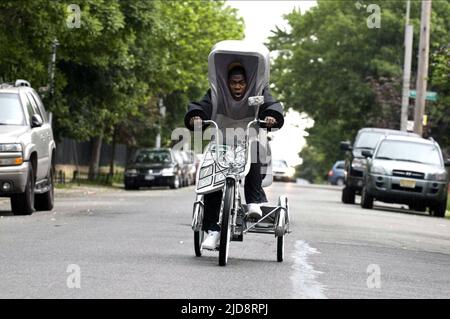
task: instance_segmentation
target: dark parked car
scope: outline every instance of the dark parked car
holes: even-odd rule
[[[332,185],[338,185],[340,186],[344,184],[345,176],[345,161],[337,161],[333,166],[331,170],[328,173],[328,182]]]
[[[359,194],[360,196],[363,184],[363,176],[367,163],[366,158],[362,155],[362,151],[366,151],[373,152],[380,139],[388,135],[397,135],[417,137],[419,136],[417,134],[396,130],[373,128],[364,128],[359,130],[354,143],[352,147],[351,142],[341,142],[341,150],[348,151],[345,163],[346,178],[344,182],[345,186],[342,192],[342,203],[355,204],[355,194]]]
[[[136,154],[133,160],[128,165],[125,171],[124,179],[125,189],[139,189],[139,187],[164,186],[168,186],[174,189],[178,188],[182,185],[183,175],[183,167],[178,158],[181,156],[171,149],[159,148],[161,149],[140,149]]]

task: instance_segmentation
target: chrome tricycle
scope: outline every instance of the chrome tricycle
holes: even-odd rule
[[[256,127],[265,122],[256,118],[248,123],[244,139],[236,142],[231,145],[219,143],[219,129],[217,123],[211,120],[203,121],[203,124],[209,124],[214,126],[216,133],[212,142],[207,147],[197,174],[196,183],[196,200],[193,206],[192,228],[194,232],[194,247],[196,256],[202,256],[202,244],[205,233],[203,229],[204,205],[203,196],[211,192],[222,191],[222,200],[220,208],[218,225],[220,226],[219,265],[225,266],[228,261],[230,241],[243,241],[245,234],[256,233],[271,234],[275,236],[277,244],[277,261],[282,262],[284,258],[284,235],[290,232],[289,227],[290,222],[289,213],[289,206],[287,197],[283,195],[279,196],[277,205],[261,204],[262,218],[254,219],[248,216],[247,205],[242,202],[241,186],[250,168],[251,162],[251,143],[257,140],[251,138],[250,133],[252,127]],[[263,96],[249,97],[249,105],[258,108],[263,102]],[[272,179],[270,163],[262,186],[270,184]]]

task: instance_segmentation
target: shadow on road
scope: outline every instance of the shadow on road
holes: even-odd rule
[[[0,211],[0,216],[14,216],[12,212],[10,211]]]
[[[374,206],[373,209],[379,211],[385,211],[400,214],[414,215],[418,216],[431,217],[427,212],[421,212],[405,209],[393,207],[381,206]]]

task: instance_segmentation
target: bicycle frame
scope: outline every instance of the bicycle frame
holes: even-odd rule
[[[251,163],[250,154],[251,156],[250,143],[251,143],[250,136],[250,130],[252,125],[266,123],[256,118],[247,124],[246,132],[245,145],[245,156],[246,160],[244,165],[245,167],[244,172],[240,172],[239,170],[234,170],[240,166],[234,167],[232,163],[228,163],[228,171],[226,175],[225,181],[230,178],[234,179],[235,188],[235,192],[232,216],[232,230],[233,234],[236,226],[237,210],[241,207],[240,186],[240,182],[248,172],[250,168]],[[215,138],[215,164],[221,166],[219,159],[219,141],[218,143],[219,130],[218,126],[216,122],[211,120],[207,120],[202,122],[205,124],[210,124],[214,125],[216,133]],[[219,214],[219,220],[218,224],[220,225],[223,215],[223,202],[224,198],[223,197]],[[222,187],[223,187],[223,194],[225,194],[224,189],[226,186],[225,182]],[[237,148],[233,148],[233,152],[235,152]],[[257,110],[259,112],[259,105]]]

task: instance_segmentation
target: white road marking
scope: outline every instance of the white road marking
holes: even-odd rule
[[[323,272],[314,270],[313,266],[309,263],[308,256],[314,254],[319,254],[320,252],[303,241],[296,241],[295,247],[295,251],[292,256],[294,260],[294,263],[292,267],[294,270],[291,280],[293,285],[294,293],[294,298],[303,299],[324,299],[328,298],[324,294],[325,286],[320,283],[315,278]]]

